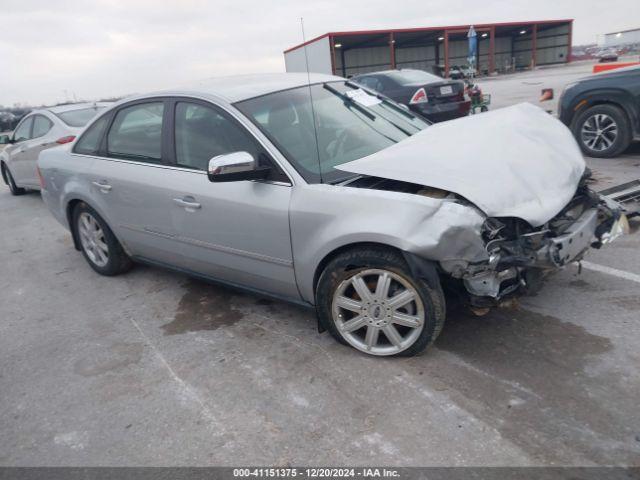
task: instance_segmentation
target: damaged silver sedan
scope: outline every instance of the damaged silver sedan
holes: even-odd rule
[[[192,88],[139,96],[122,101],[93,122],[74,144],[43,152],[38,160],[43,198],[57,219],[71,231],[75,245],[95,271],[106,276],[126,272],[136,260],[315,307],[320,330],[328,330],[341,342],[372,355],[415,355],[432,343],[443,328],[446,313],[443,287],[461,294],[457,297],[479,313],[516,295],[537,289],[546,274],[581,259],[590,248],[609,242],[625,230],[625,219],[617,204],[591,191],[586,184],[585,167],[580,151],[566,127],[536,107],[527,104],[433,126],[402,107],[337,77],[291,74],[220,79]]]

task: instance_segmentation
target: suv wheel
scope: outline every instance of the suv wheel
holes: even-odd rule
[[[90,207],[84,203],[79,203],[74,210],[73,219],[74,229],[80,244],[83,255],[93,270],[102,275],[111,276],[126,272],[132,267],[132,262],[104,220]]]
[[[631,142],[631,134],[629,122],[625,113],[618,106],[603,104],[589,108],[580,114],[574,123],[573,132],[584,154],[593,157],[608,158],[617,156],[625,150]]]
[[[411,356],[420,353],[437,338],[444,324],[445,314],[444,296],[440,287],[431,288],[423,281],[412,277],[402,255],[396,251],[374,247],[346,252],[339,255],[329,263],[319,279],[316,298],[318,314],[322,323],[337,340],[368,354],[382,356]]]
[[[5,182],[9,187],[11,194],[15,196],[26,194],[26,190],[17,186],[12,176],[10,171],[4,162],[1,167],[2,176]]]

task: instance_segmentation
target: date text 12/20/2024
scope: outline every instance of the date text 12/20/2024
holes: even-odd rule
[[[371,468],[364,467],[360,468],[238,468],[233,470],[233,477],[240,478],[248,478],[252,477],[265,478],[371,478],[392,478],[400,476],[398,470],[385,468]]]

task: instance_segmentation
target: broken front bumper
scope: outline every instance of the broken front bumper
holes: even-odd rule
[[[555,234],[548,225],[540,230],[527,233],[514,240],[505,241],[490,252],[490,260],[483,265],[476,265],[465,273],[462,279],[467,290],[473,297],[487,297],[498,300],[520,289],[529,288],[534,281],[539,281],[545,274],[563,267],[572,262],[580,261],[589,248],[598,248],[602,245],[610,242],[628,231],[628,221],[615,202],[600,196],[600,203],[596,206],[586,209],[567,227],[559,234]]]

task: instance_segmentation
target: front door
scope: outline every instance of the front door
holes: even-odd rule
[[[181,169],[175,172],[173,207],[178,213],[175,227],[182,243],[181,251],[190,270],[228,282],[290,298],[299,298],[294,275],[289,226],[289,205],[292,188],[288,179],[278,168],[251,134],[227,113],[211,105],[202,102],[178,101],[175,105],[175,166]],[[206,176],[208,161],[215,156],[238,151],[247,151],[262,164],[273,166],[273,175],[267,181],[242,181],[223,183],[211,183]]]

